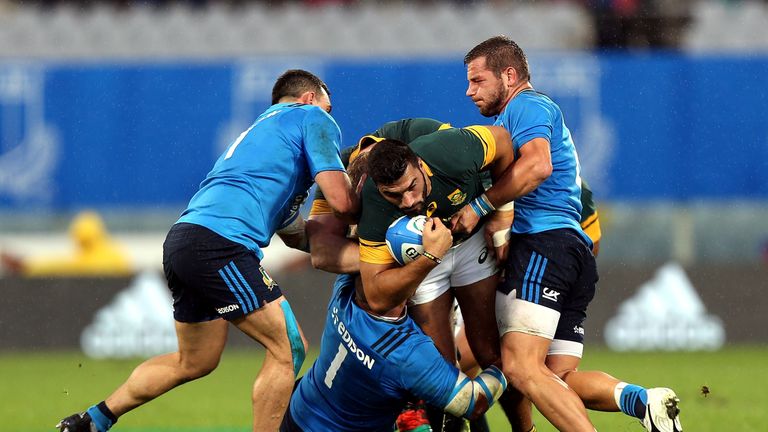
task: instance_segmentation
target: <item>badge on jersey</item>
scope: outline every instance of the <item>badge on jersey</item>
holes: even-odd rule
[[[456,189],[456,190],[447,196],[447,197],[453,206],[457,206],[461,204],[466,200],[467,196],[467,194],[458,189]]]

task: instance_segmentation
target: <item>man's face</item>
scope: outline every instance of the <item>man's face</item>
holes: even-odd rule
[[[427,192],[426,178],[420,166],[410,164],[406,169],[405,173],[395,183],[387,185],[377,185],[378,190],[386,200],[396,206],[407,215],[412,216],[418,215],[422,213],[425,207]]]
[[[497,115],[501,113],[507,100],[509,90],[503,73],[501,77],[496,77],[493,72],[486,67],[486,57],[480,57],[473,60],[467,64],[467,78],[469,83],[466,95],[471,98],[483,116],[489,117]]]

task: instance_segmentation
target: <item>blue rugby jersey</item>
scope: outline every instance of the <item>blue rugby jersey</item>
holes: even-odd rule
[[[415,396],[435,406],[443,407],[448,403],[460,371],[443,359],[432,342],[407,315],[395,321],[386,321],[367,313],[354,303],[354,275],[340,275],[336,281],[330,302],[321,344],[321,354],[299,383],[292,396],[289,409],[294,420],[303,430],[316,432],[327,431],[382,431],[391,432],[397,416],[409,398]]]
[[[259,258],[264,258],[260,248],[268,245],[271,238],[283,223],[295,217],[317,174],[323,171],[344,170],[340,157],[341,132],[333,118],[318,106],[280,103],[272,106],[259,116],[253,124],[237,138],[219,158],[178,221],[201,225],[256,252]]]
[[[552,174],[534,190],[526,195],[515,200],[515,214],[512,229],[514,233],[535,233],[562,228],[571,228],[578,232],[591,247],[592,242],[583,232],[579,224],[582,207],[581,200],[581,183],[579,159],[570,132],[565,124],[561,109],[547,96],[532,90],[525,90],[511,100],[493,125],[502,126],[510,132],[516,159],[519,157],[520,147],[535,138],[543,138],[549,141],[553,168]]]

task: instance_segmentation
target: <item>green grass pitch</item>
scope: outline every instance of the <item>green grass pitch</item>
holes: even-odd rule
[[[647,386],[670,386],[676,390],[681,399],[683,427],[687,431],[751,431],[766,430],[768,423],[768,347],[728,347],[718,352],[663,353],[616,353],[588,346],[582,369],[600,369],[624,380]],[[0,415],[2,430],[19,432],[55,430],[53,426],[61,418],[101,400],[127,377],[139,360],[104,361],[92,360],[79,353],[50,352],[18,353],[0,352]],[[257,349],[250,350],[226,351],[218,369],[208,377],[185,385],[123,417],[113,430],[127,432],[247,432],[251,421],[250,400],[251,383],[259,368],[263,353]],[[589,413],[598,431],[643,431],[639,423],[620,413]],[[492,431],[508,431],[503,414],[494,406],[489,417]],[[536,420],[539,431],[544,432],[556,430],[537,414]],[[702,386],[707,386],[710,392],[706,397],[701,393]],[[309,358],[304,368],[314,359]]]

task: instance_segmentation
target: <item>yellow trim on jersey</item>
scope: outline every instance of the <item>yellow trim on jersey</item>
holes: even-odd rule
[[[331,207],[325,199],[320,199],[318,198],[313,201],[310,211],[310,216],[315,215],[330,214],[334,213]]]
[[[358,157],[362,149],[374,143],[382,142],[385,138],[372,135],[366,135],[361,137],[354,151],[350,154],[349,163],[350,163]]]
[[[421,163],[421,165],[424,169],[425,173],[426,171],[427,176],[431,177],[434,176],[434,175],[431,169],[423,159],[420,159]]]
[[[443,123],[438,129],[438,131],[449,129],[453,128],[452,127],[450,123]]]
[[[372,264],[390,264],[396,262],[390,253],[385,242],[372,242],[361,239],[359,241],[360,261]]]
[[[471,126],[469,127],[463,128],[471,132],[479,138],[483,146],[484,156],[483,164],[481,168],[485,168],[487,166],[495,159],[496,153],[496,143],[492,133],[487,127],[481,126]]]
[[[598,213],[595,211],[591,216],[581,223],[582,230],[586,233],[589,238],[595,243],[599,242],[602,236]]]

